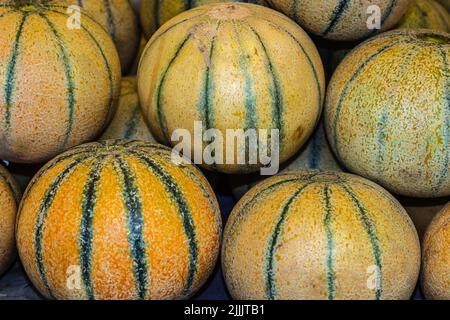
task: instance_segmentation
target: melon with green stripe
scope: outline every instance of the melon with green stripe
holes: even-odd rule
[[[215,196],[206,180],[194,166],[183,162],[175,164],[170,150],[163,146],[141,141],[110,140],[78,146],[58,156],[45,165],[33,179],[23,197],[17,219],[17,244],[20,257],[28,276],[40,292],[47,298],[64,299],[177,299],[189,297],[197,291],[207,279],[214,267],[218,253],[221,234],[221,217]],[[79,286],[69,284],[79,282]]]
[[[20,200],[20,191],[16,183],[10,173],[0,164],[0,244],[0,276],[6,271],[13,261],[15,257],[15,224],[17,208]]]
[[[450,15],[443,6],[439,4],[436,0],[413,0],[413,2],[410,6],[405,14],[399,23],[396,28],[423,28],[446,32],[450,32]]]
[[[233,298],[239,299],[409,299],[414,290],[420,269],[420,245],[414,225],[398,201],[382,188],[368,180],[350,174],[312,170],[303,170],[283,174],[269,178],[252,189],[241,199],[233,210],[225,228],[222,251],[222,267],[227,286]]]
[[[142,28],[147,38],[150,38],[153,33],[162,25],[169,20],[179,14],[190,9],[200,6],[205,5],[224,2],[237,2],[252,3],[266,6],[268,3],[264,0],[231,0],[227,1],[219,0],[196,0],[192,1],[186,0],[141,0],[140,5],[140,19]]]
[[[396,29],[405,28],[425,28],[437,31],[450,32],[450,14],[438,3],[434,0],[413,0],[407,11],[401,20],[396,26]],[[339,64],[345,57],[357,44],[352,43],[348,44],[332,43],[327,43],[327,46],[319,47],[319,51],[323,60],[327,76],[331,77],[333,73]]]
[[[441,197],[450,195],[450,176],[449,172],[450,152],[450,34],[424,29],[406,29],[386,33],[366,41],[351,52],[337,68],[329,84],[325,114],[325,125],[331,146],[338,159],[344,164],[349,171],[359,174],[379,183],[395,193],[413,197]]]
[[[284,164],[280,169],[283,172],[299,169],[315,169],[331,171],[343,171],[343,169],[335,158],[330,148],[324,132],[323,122],[321,121],[315,132],[306,145],[302,148],[298,154]],[[263,176],[257,173],[246,175],[229,175],[228,177],[234,198],[239,199],[254,186],[268,176]]]
[[[114,111],[120,84],[120,63],[114,43],[102,27],[81,12],[82,23],[79,28],[72,28],[70,14],[60,1],[50,1],[38,0],[32,1],[20,0],[18,1],[1,1],[0,6],[0,22],[2,29],[0,36],[0,158],[15,162],[42,162],[75,145],[94,139],[106,125]]]
[[[428,228],[423,241],[423,254],[422,283],[423,290],[426,298],[434,300],[450,300],[450,214],[450,201],[435,217]]]
[[[101,140],[116,139],[139,140],[152,142],[156,142],[143,118],[139,104],[139,101],[137,91],[137,82],[136,77],[126,77],[122,79],[121,88],[121,93],[119,99],[117,110],[109,126],[99,139]]]
[[[139,40],[139,25],[138,18],[131,5],[129,0],[65,0],[72,4],[78,5],[84,9],[86,13],[104,27],[113,40],[117,48],[121,63],[123,73],[127,72],[134,60],[138,48]]]
[[[439,2],[445,7],[447,11],[450,11],[450,0],[436,0]]]
[[[363,39],[371,36],[380,31],[385,31],[393,27],[402,17],[406,11],[411,0],[380,0],[375,2],[371,0],[268,0],[269,4],[274,8],[289,16],[308,31],[315,35],[326,39],[340,41],[353,41]],[[379,21],[376,19],[379,19],[380,26],[374,25],[374,28],[369,29],[368,24]]]
[[[202,122],[203,130],[217,129],[225,139],[216,143],[223,149],[216,148],[214,163],[205,167],[227,173],[245,173],[257,171],[262,163],[225,164],[225,152],[235,156],[242,151],[251,159],[263,150],[268,135],[261,131],[258,145],[236,144],[234,150],[230,149],[233,136],[227,140],[226,129],[241,129],[237,139],[243,141],[244,131],[248,129],[267,129],[271,140],[279,141],[280,161],[284,162],[296,153],[311,135],[320,117],[324,93],[324,71],[317,49],[306,33],[292,21],[278,12],[258,5],[239,3],[225,3],[198,7],[178,15],[158,30],[148,42],[141,59],[138,74],[138,91],[144,114],[156,139],[165,144],[178,144],[170,138],[176,129],[186,129],[194,136],[195,121]],[[195,144],[193,139],[192,150],[203,152],[201,143]]]

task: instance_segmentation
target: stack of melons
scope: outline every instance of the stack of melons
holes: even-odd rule
[[[43,296],[52,299],[188,299],[205,284],[221,255],[222,272],[229,292],[234,299],[410,299],[422,270],[422,288],[427,299],[449,299],[449,225],[450,163],[450,33],[450,14],[444,10],[449,1],[426,0],[372,1],[280,0],[237,1],[204,0],[198,1],[110,0],[5,0],[0,7],[0,138],[0,158],[20,177],[36,170],[22,197],[9,171],[0,166],[0,276],[13,263],[16,249],[28,277]],[[206,170],[206,176],[227,175],[229,191],[238,201],[227,221],[222,242],[222,219],[214,191],[201,170]],[[273,165],[281,172],[273,177],[260,175]],[[251,129],[259,133],[253,141],[246,140]]]
[[[190,297],[202,286],[214,268],[218,256],[222,225],[219,208],[213,191],[201,172],[191,164],[176,165],[169,149],[156,143],[141,114],[135,77],[120,77],[135,59],[139,36],[136,16],[127,0],[115,1],[61,1],[22,0],[3,2],[0,11],[2,57],[0,54],[0,72],[2,123],[0,156],[12,168],[17,169],[17,163],[39,164],[50,159],[34,176],[20,201],[18,188],[7,170],[0,167],[0,200],[3,209],[0,218],[0,274],[4,273],[13,261],[17,247],[20,259],[30,279],[44,297],[59,299],[177,299]],[[84,144],[97,139],[103,141]]]

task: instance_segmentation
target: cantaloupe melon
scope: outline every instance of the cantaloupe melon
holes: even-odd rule
[[[396,26],[395,29],[408,28],[425,28],[437,31],[450,32],[450,14],[435,0],[412,0],[412,2],[404,16]],[[323,60],[326,73],[329,79],[339,64],[345,57],[358,43],[346,43],[326,42],[320,47],[319,45],[319,51]]]
[[[284,13],[293,19],[308,31],[320,37],[331,40],[342,41],[353,41],[363,39],[373,35],[380,31],[385,31],[391,28],[400,20],[410,4],[410,0],[361,0],[357,1],[343,0],[270,0],[269,3],[272,7]],[[378,25],[373,22],[380,22]]]
[[[238,299],[409,299],[414,290],[420,269],[420,245],[414,225],[398,201],[382,188],[368,180],[350,174],[306,170],[287,173],[267,179],[249,191],[238,203],[231,213],[225,228],[222,252],[222,267],[226,283],[232,297]]]
[[[242,150],[250,159],[257,153],[262,153],[261,142],[271,141],[265,132],[255,149],[240,145],[231,150],[226,149],[232,139],[226,139],[226,129],[267,129],[272,138],[272,129],[278,130],[280,155],[280,162],[284,162],[296,153],[312,134],[321,114],[324,88],[324,71],[317,49],[306,33],[292,21],[278,12],[261,6],[241,3],[226,3],[199,7],[182,13],[159,29],[149,41],[144,51],[138,73],[138,91],[144,114],[156,139],[162,143],[176,145],[180,141],[172,141],[171,136],[177,128],[187,130],[195,139],[195,122],[201,121],[204,131],[217,128],[223,138],[223,157],[219,149],[216,154],[225,162],[227,152],[236,156]],[[229,173],[245,173],[257,171],[262,165],[260,161],[254,164],[216,163],[210,165],[202,164],[213,170]],[[208,143],[195,144],[193,139],[192,150],[202,154]]]
[[[17,244],[20,257],[26,272],[38,290],[47,298],[68,299],[179,299],[190,297],[200,288],[214,268],[219,249],[221,234],[221,216],[215,196],[203,175],[192,165],[174,165],[170,149],[157,144],[119,140],[82,144],[58,156],[42,168],[33,179],[23,197],[17,219]]]
[[[450,195],[450,111],[449,107],[450,73],[450,35],[425,29],[406,29],[386,33],[366,41],[351,52],[336,69],[328,88],[325,116],[326,131],[333,151],[349,171],[359,174],[379,183],[395,193],[413,197],[442,197]]]
[[[450,300],[450,214],[450,202],[438,214],[431,223],[425,235],[423,243],[423,258],[422,281],[422,285],[424,293],[427,299],[446,300]]]
[[[2,1],[0,8],[0,22],[2,29],[0,33],[0,159],[16,162],[30,163],[43,162],[71,147],[96,138],[106,126],[114,111],[119,92],[121,72],[119,58],[114,43],[102,27],[82,12],[80,16],[81,25],[62,2],[38,0],[32,1],[20,0],[18,1]]]

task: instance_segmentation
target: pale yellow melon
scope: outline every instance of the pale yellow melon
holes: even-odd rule
[[[420,244],[414,225],[404,209],[392,195],[379,186],[358,176],[342,173],[305,170],[287,173],[267,179],[252,189],[240,200],[231,213],[225,228],[222,252],[222,267],[227,286],[233,298],[238,299],[409,299],[415,288],[420,268]]]
[[[424,29],[403,29],[385,33],[368,40],[349,53],[335,71],[328,87],[325,115],[325,124],[330,144],[337,158],[344,164],[349,171],[359,174],[379,183],[393,192],[404,196],[432,198],[450,196],[450,110],[447,95],[450,84],[450,34]]]
[[[179,141],[172,141],[172,134],[179,129],[185,129],[194,139],[196,122],[204,130],[217,129],[224,140],[217,142],[223,150],[216,150],[214,164],[201,163],[207,168],[227,173],[247,173],[257,171],[262,165],[259,156],[256,163],[238,164],[236,158],[241,151],[250,159],[270,148],[261,146],[268,138],[267,132],[253,145],[230,146],[234,139],[227,139],[227,129],[266,129],[279,145],[279,159],[282,164],[298,151],[311,135],[320,117],[325,86],[323,67],[317,49],[306,33],[293,22],[278,12],[261,6],[241,3],[226,3],[198,7],[178,15],[158,30],[149,41],[142,56],[138,73],[138,91],[144,114],[156,139],[166,145],[177,145]],[[195,144],[193,138],[191,149],[203,155],[208,143]],[[226,163],[226,151],[236,157],[232,163]],[[271,130],[278,130],[279,140]]]

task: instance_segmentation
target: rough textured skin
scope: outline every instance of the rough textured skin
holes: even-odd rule
[[[14,232],[17,207],[20,200],[20,193],[19,189],[11,175],[4,167],[0,165],[0,240],[0,277],[10,265],[15,257],[15,239]]]
[[[450,214],[450,202],[438,214],[433,220],[426,233],[423,243],[423,255],[422,284],[424,293],[427,299],[440,300],[450,300]]]
[[[408,28],[423,28],[432,29],[437,31],[450,32],[450,14],[445,11],[445,9],[434,0],[413,0],[407,11],[400,22],[396,25],[395,29]],[[347,44],[341,48],[330,47],[326,48],[319,48],[319,51],[323,60],[327,77],[329,78],[333,73],[339,64],[344,58],[353,48],[355,46],[348,46]]]
[[[436,0],[439,2],[448,10],[446,11],[450,11],[450,0]]]
[[[318,127],[306,145],[301,149],[297,155],[290,159],[280,168],[280,172],[285,172],[290,170],[305,169],[317,169],[327,171],[343,171],[343,169],[335,158],[330,148],[324,131],[323,122],[321,121]],[[238,200],[255,185],[269,176],[262,176],[258,173],[247,175],[229,175],[228,177],[234,198]]]
[[[66,6],[60,1],[23,1],[1,1],[0,12],[0,20],[2,28],[0,35],[0,159],[24,163],[42,162],[75,145],[94,139],[105,127],[114,111],[120,84],[120,63],[114,43],[101,26],[82,13],[81,18],[82,23],[81,28],[68,29],[69,15]]]
[[[324,71],[317,49],[304,31],[285,16],[275,11],[261,6],[241,3],[227,3],[199,7],[180,14],[157,31],[147,44],[138,70],[138,91],[143,111],[152,132],[158,141],[168,144],[173,131],[180,128],[188,130],[193,135],[195,121],[203,121],[204,131],[211,128],[219,129],[224,138],[224,155],[226,151],[226,129],[280,129],[280,161],[284,162],[296,153],[311,135],[321,113],[324,88]],[[247,173],[257,171],[262,164],[253,165],[219,164],[208,168],[227,173]],[[198,144],[191,149],[201,151]],[[249,154],[252,149],[242,149]],[[234,156],[239,152],[235,146]]]
[[[244,196],[233,210],[225,228],[222,251],[222,266],[226,283],[233,298],[238,299],[409,299],[414,290],[420,269],[420,245],[414,225],[401,205],[384,189],[365,179],[350,174],[305,170],[283,174],[270,178],[259,184]]]
[[[131,142],[110,140],[105,142],[96,142],[75,147],[52,160],[36,175],[25,193],[18,212],[17,244],[20,257],[26,272],[36,287],[45,297],[59,299],[178,299],[190,297],[207,279],[214,267],[218,254],[222,227],[220,213],[214,193],[200,171],[191,165],[175,165],[171,160],[171,151],[161,145],[138,141]]]
[[[122,72],[124,73],[128,71],[135,57],[138,48],[139,40],[139,25],[138,18],[131,5],[129,0],[70,0],[72,4],[77,4],[82,6],[91,17],[101,24],[112,38],[118,50],[119,55],[122,67]]]
[[[373,16],[372,12],[367,13],[370,6],[377,5],[381,10],[381,31],[385,31],[391,28],[400,20],[410,4],[410,0],[270,0],[269,3],[272,7],[286,14],[307,30],[316,35],[327,39],[339,41],[353,41],[363,39],[371,36],[380,30],[369,30],[367,24],[369,19]]]
[[[151,133],[141,113],[137,91],[137,82],[136,77],[126,77],[122,79],[121,92],[119,99],[117,110],[112,121],[106,130],[102,135],[99,140],[117,139],[140,140],[152,142],[156,142]]]
[[[437,31],[450,32],[450,14],[446,11],[444,7],[434,0],[413,0],[411,5],[396,28],[421,28],[432,29]]]
[[[379,183],[393,192],[406,196],[419,197],[441,197],[450,195],[450,176],[449,171],[450,149],[450,76],[450,35],[423,29],[413,30],[405,30],[389,32],[367,41],[352,51],[337,68],[330,82],[328,89],[325,116],[326,131],[333,151],[349,170]]]
[[[196,0],[192,1],[176,0],[141,0],[140,5],[140,17],[142,29],[148,39],[161,25],[162,25],[169,20],[179,14],[185,11],[199,6],[224,2],[238,2],[253,3],[261,5],[267,5],[266,0],[231,0],[227,1],[217,0]]]

